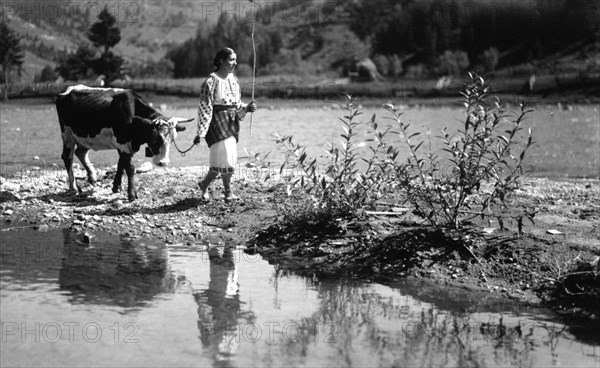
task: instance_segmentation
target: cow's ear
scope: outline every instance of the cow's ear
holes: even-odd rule
[[[177,132],[185,131],[186,129],[186,127],[181,125],[177,124],[175,128]]]
[[[139,148],[143,144],[151,141],[155,130],[151,121],[137,116],[134,116],[132,120],[133,129],[134,133],[133,136],[133,144]]]
[[[137,116],[133,116],[132,120],[133,124],[137,129],[141,129],[144,131],[149,131],[153,128],[153,124],[150,120]]]

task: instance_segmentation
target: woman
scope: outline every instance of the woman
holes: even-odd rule
[[[198,133],[193,143],[199,143],[201,138],[205,138],[210,150],[209,158],[210,166],[207,175],[199,184],[204,201],[209,199],[208,189],[212,181],[220,174],[223,182],[225,201],[229,202],[239,199],[231,190],[231,181],[237,161],[237,143],[239,139],[239,123],[245,116],[247,112],[254,112],[257,108],[253,100],[248,105],[242,102],[239,82],[236,76],[232,73],[237,64],[236,53],[230,48],[224,48],[217,53],[212,63],[216,70],[203,82],[198,110]]]

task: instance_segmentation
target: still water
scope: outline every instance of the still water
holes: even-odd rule
[[[301,276],[276,267],[257,256],[246,255],[237,245],[204,243],[168,246],[150,241],[98,234],[89,245],[84,242],[81,235],[65,230],[42,231],[1,231],[1,307],[2,337],[0,366],[79,366],[120,367],[129,366],[266,367],[398,366],[409,367],[453,366],[600,367],[599,332],[562,324],[557,317],[544,310],[533,309],[482,294],[437,287],[413,281],[385,285],[347,280],[324,280]]]

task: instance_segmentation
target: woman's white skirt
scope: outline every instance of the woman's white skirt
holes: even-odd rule
[[[232,136],[225,139],[217,142],[210,146],[210,151],[209,155],[210,167],[215,167],[224,170],[230,169],[234,169],[237,162],[237,145],[235,137]]]

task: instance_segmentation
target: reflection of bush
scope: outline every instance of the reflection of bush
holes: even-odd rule
[[[526,318],[509,317],[505,318],[483,312],[481,303],[476,302],[474,308],[480,311],[479,315],[456,311],[445,311],[417,300],[397,294],[386,296],[370,291],[368,286],[358,287],[354,286],[325,284],[318,287],[321,307],[313,317],[304,319],[298,324],[303,333],[293,346],[284,347],[305,352],[313,340],[325,344],[330,327],[335,341],[335,347],[342,352],[347,361],[360,362],[365,351],[356,351],[359,346],[378,353],[370,357],[369,366],[458,366],[462,367],[479,366],[535,366],[540,356],[556,354],[565,329],[562,325],[547,324]]]

